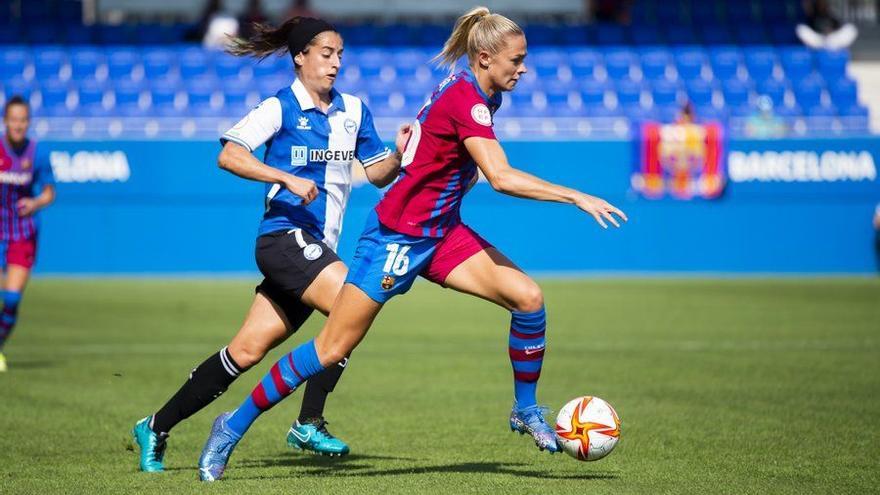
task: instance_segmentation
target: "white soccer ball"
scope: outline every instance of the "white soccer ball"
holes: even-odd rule
[[[620,439],[620,421],[616,412],[610,404],[598,397],[584,396],[573,399],[564,405],[557,416],[556,425],[557,440],[565,452],[576,459],[586,461],[595,461],[607,456],[614,448]]]

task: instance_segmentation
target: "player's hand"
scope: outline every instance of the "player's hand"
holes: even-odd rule
[[[576,206],[592,216],[603,228],[607,228],[606,220],[616,227],[620,227],[619,223],[614,216],[615,215],[624,221],[628,221],[627,217],[621,210],[600,198],[585,194],[581,194],[575,202]]]
[[[21,198],[16,203],[16,207],[19,217],[25,217],[30,216],[38,210],[38,204],[36,200],[32,198]]]
[[[398,130],[395,141],[397,152],[402,154],[404,151],[408,141],[412,132],[412,124],[402,124]]]
[[[282,184],[295,195],[302,198],[302,204],[306,205],[312,202],[318,196],[318,189],[314,181],[297,177],[292,175]]]

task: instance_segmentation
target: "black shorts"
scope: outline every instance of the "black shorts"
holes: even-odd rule
[[[288,231],[277,231],[257,237],[255,256],[258,267],[265,278],[255,289],[260,292],[283,309],[291,324],[300,319],[305,307],[300,300],[305,291],[325,268],[340,259],[333,250],[301,229],[292,229]]]

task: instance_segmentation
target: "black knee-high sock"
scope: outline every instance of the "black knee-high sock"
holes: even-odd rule
[[[300,423],[317,418],[323,418],[323,411],[328,394],[333,391],[348,363],[348,357],[333,366],[329,367],[320,373],[310,378],[307,382],[300,413],[299,418]]]
[[[154,432],[167,434],[177,424],[203,408],[226,391],[229,386],[244,370],[233,360],[225,346],[217,353],[212,355],[192,371],[188,379],[177,392],[153,417],[150,427]]]

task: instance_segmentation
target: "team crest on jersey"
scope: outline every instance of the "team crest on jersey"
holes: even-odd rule
[[[491,112],[485,104],[479,103],[472,107],[471,111],[471,115],[475,122],[481,125],[486,126],[492,126],[492,119]]]
[[[345,130],[351,135],[354,135],[357,130],[357,124],[354,120],[349,118],[345,120],[344,125]]]
[[[311,127],[308,118],[304,116],[300,116],[298,120],[298,123],[296,128],[299,130],[311,130]]]
[[[395,278],[391,276],[387,275],[384,275],[381,281],[381,288],[384,290],[388,290],[392,289],[395,282]]]
[[[304,256],[307,260],[312,261],[317,260],[323,254],[323,250],[320,245],[312,243],[306,246],[303,251]]]
[[[30,168],[32,164],[30,159],[22,159],[20,163],[21,163],[21,168],[24,170],[26,170]]]

